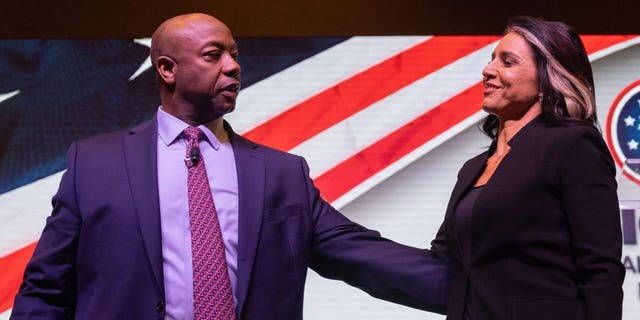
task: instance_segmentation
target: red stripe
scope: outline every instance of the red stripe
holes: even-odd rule
[[[436,36],[390,58],[348,79],[323,91],[246,133],[246,137],[257,142],[262,143],[281,150],[289,150],[308,139],[376,102],[421,78],[481,48],[498,39],[498,36]]]
[[[0,277],[0,313],[7,310],[13,306],[14,298],[22,281],[25,268],[28,261],[31,257],[35,248],[36,244],[35,242],[14,252],[13,252],[6,256],[0,258],[0,270],[2,270],[2,274]]]
[[[582,35],[581,38],[585,46],[586,51],[590,54],[612,46],[625,41],[638,37],[637,35]]]
[[[483,95],[483,87],[481,83],[477,84],[445,102],[430,110],[421,116],[388,135],[344,161],[315,179],[315,183],[322,192],[324,197],[327,201],[332,202],[356,186],[401,158],[480,110],[480,106]]]
[[[479,110],[482,98],[482,85],[479,83],[436,107],[392,133],[386,136],[332,168],[315,179],[316,184],[327,201],[332,202],[384,169],[435,137],[441,134]],[[620,36],[581,36],[584,43],[586,51],[590,54],[636,37],[632,36],[618,35]]]

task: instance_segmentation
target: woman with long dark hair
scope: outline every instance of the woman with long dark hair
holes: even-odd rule
[[[466,162],[460,171],[447,210],[443,224],[432,244],[432,249],[437,256],[448,261],[454,272],[447,320],[494,320],[509,319],[520,320],[621,319],[624,268],[620,261],[622,245],[614,163],[598,129],[592,71],[584,46],[577,33],[565,24],[527,17],[517,17],[510,20],[504,36],[497,46],[482,73],[484,86],[483,109],[489,113],[481,128],[492,140],[489,150]]]

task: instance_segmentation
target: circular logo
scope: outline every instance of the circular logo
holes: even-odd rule
[[[636,183],[640,185],[640,79],[627,87],[617,96],[612,105],[607,116],[606,127],[607,140],[613,156],[616,162],[623,172],[623,174]]]

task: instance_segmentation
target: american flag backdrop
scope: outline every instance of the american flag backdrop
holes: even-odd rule
[[[294,38],[238,38],[243,85],[235,112],[226,117],[236,131],[257,142],[304,156],[308,160],[312,175],[324,198],[352,219],[396,241],[418,247],[427,247],[440,224],[458,170],[466,159],[485,150],[489,142],[476,127],[485,115],[480,109],[482,95],[481,70],[488,60],[500,36],[381,36],[377,37]],[[129,127],[148,119],[159,106],[158,90],[148,57],[149,39],[127,40],[0,40],[0,232],[0,319],[7,319],[24,269],[50,211],[50,200],[57,188],[64,166],[64,156],[71,141],[100,133]],[[316,273],[310,273],[305,296],[305,319],[444,319],[439,316],[376,300],[340,282],[321,279]],[[618,94],[640,78],[640,35],[584,35],[583,39],[594,68],[599,119],[604,122]],[[636,319],[640,310],[640,249],[638,245],[625,245],[623,255],[634,257],[626,267],[624,319]],[[640,201],[640,185],[619,173],[618,179],[620,200]]]

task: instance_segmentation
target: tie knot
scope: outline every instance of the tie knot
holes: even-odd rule
[[[203,133],[200,128],[194,127],[188,127],[183,131],[187,138],[189,142],[198,142],[201,138],[203,134]]]
[[[195,127],[187,127],[183,132],[186,137],[187,141],[187,146],[185,162],[188,168],[191,168],[197,165],[201,159],[201,156],[199,146],[199,142],[204,134],[199,128]]]

